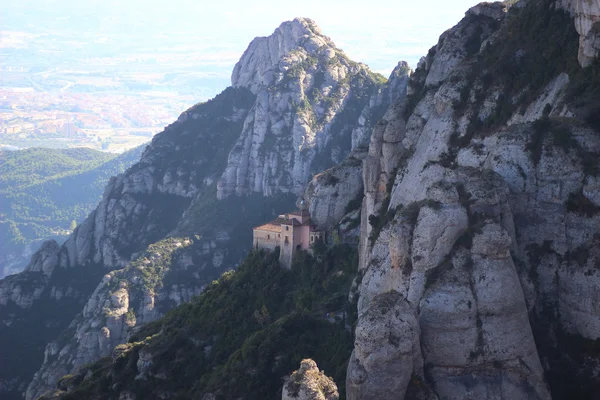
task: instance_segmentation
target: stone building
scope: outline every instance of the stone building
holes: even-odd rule
[[[271,251],[278,247],[280,248],[280,263],[287,268],[291,268],[292,259],[296,251],[301,250],[310,250],[310,246],[318,240],[325,238],[325,233],[317,230],[316,226],[312,224],[309,212],[306,210],[299,210],[291,213],[279,215],[278,218],[268,223],[253,229],[253,246],[257,249],[266,249]]]

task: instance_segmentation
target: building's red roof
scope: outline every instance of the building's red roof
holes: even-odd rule
[[[281,224],[286,220],[278,218],[268,223],[261,226],[255,227],[254,230],[260,230],[274,232],[280,233],[281,231]]]
[[[274,232],[281,232],[281,225],[294,226],[301,226],[310,224],[310,213],[306,210],[299,210],[286,214],[291,217],[288,219],[282,218],[278,218],[268,223],[254,228],[254,230],[258,230]],[[309,217],[302,223],[292,217]]]
[[[267,223],[267,224],[260,226],[254,228],[254,230],[258,230],[265,231],[280,233],[281,231],[281,225],[279,224],[276,225],[271,223]]]

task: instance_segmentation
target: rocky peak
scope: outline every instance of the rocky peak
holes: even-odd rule
[[[314,53],[319,47],[336,47],[328,37],[323,36],[320,29],[313,20],[306,18],[296,18],[292,21],[283,22],[269,37],[257,37],[250,44],[234,68],[232,75],[232,85],[246,87],[256,94],[271,83],[274,76],[273,69],[279,62],[281,58],[287,55],[294,49],[301,45],[310,53]]]
[[[406,95],[406,91],[409,79],[413,71],[406,61],[400,61],[397,65],[393,70],[388,80],[389,104],[392,104]]]
[[[256,192],[269,196],[279,193],[301,194],[312,176],[342,161],[355,148],[368,143],[371,129],[392,101],[404,96],[410,69],[402,64],[388,83],[382,75],[373,73],[366,65],[352,61],[327,37],[322,35],[312,20],[296,19],[281,25],[270,37],[254,39],[234,69],[232,80],[234,86],[245,86],[257,95],[256,101],[246,119],[239,139],[229,154],[226,168],[217,185],[219,200],[234,195],[246,195]]]

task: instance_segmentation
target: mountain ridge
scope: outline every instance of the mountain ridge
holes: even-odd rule
[[[585,66],[580,56],[582,42],[577,20],[590,17],[566,11],[559,0],[530,0],[480,4],[467,11],[464,19],[443,34],[409,79],[406,96],[391,104],[371,131],[368,149],[358,145],[344,162],[315,176],[304,193],[310,209],[322,223],[335,228],[342,213],[347,213],[332,238],[339,243],[347,240],[345,226],[360,242],[357,272],[349,294],[348,322],[355,330],[345,383],[335,374],[340,393],[348,399],[544,399],[593,399],[600,387],[598,349],[600,306],[596,294],[598,285],[600,206],[599,174],[600,126],[596,117],[600,98],[600,60]],[[195,345],[171,340],[166,332],[185,332],[194,318],[162,318],[129,343],[128,349],[65,379],[54,394],[59,399],[82,393],[98,399],[139,398],[142,389],[131,376],[147,371],[147,382],[163,397],[194,395],[208,399],[257,396],[253,389],[228,397],[231,382],[256,382],[256,364],[273,371],[271,362],[294,354],[295,346],[275,346],[263,336],[248,336],[244,345],[233,346],[225,356],[231,357],[213,387],[205,386],[205,374],[194,375],[199,380],[181,381],[179,371],[192,366],[213,367],[211,356],[187,363],[181,357],[168,364],[162,362],[160,342],[167,343],[171,355]],[[175,310],[173,315],[195,315],[213,304],[208,296]],[[272,389],[261,396],[276,399],[281,397],[281,373],[261,377]],[[219,282],[224,286],[244,276],[233,271]],[[348,204],[342,212],[336,205],[340,196]],[[280,293],[265,297],[265,301],[282,300]],[[268,315],[257,306],[257,321]],[[307,356],[323,341],[305,350]],[[568,2],[580,11],[584,5]],[[200,322],[198,330],[209,328]]]
[[[323,166],[332,165],[349,154],[357,135],[365,142],[376,118],[367,119],[386,108],[388,100],[404,96],[409,69],[398,69],[389,89],[382,78],[336,53],[336,58],[326,63],[324,58],[311,63],[293,57],[285,61],[289,72],[257,95],[244,86],[230,87],[210,101],[193,106],[152,140],[137,163],[109,182],[99,205],[62,245],[48,241],[33,257],[25,272],[0,281],[0,346],[25,349],[27,362],[17,371],[8,367],[24,357],[20,352],[7,353],[0,369],[3,396],[16,399],[28,384],[27,398],[35,398],[54,386],[61,376],[110,353],[113,347],[126,341],[137,325],[159,318],[169,309],[189,300],[223,272],[239,263],[251,245],[251,227],[290,209],[304,185],[311,177],[307,168],[319,156]],[[277,128],[266,129],[265,119],[271,119],[282,128],[273,148],[265,148],[260,153],[277,161],[277,169],[290,172],[299,159],[295,149],[288,146],[293,143],[292,132],[306,126],[307,116],[324,112],[318,105],[328,103],[326,123],[336,128],[323,131],[319,139],[327,145],[312,150],[303,162],[306,168],[292,180],[280,176],[270,181],[268,190],[243,191],[244,196],[218,196],[219,182],[232,163],[244,135],[261,129],[272,134]],[[303,77],[311,70],[331,75],[313,92],[320,100],[307,99]],[[333,90],[334,85],[344,96],[330,98],[321,89]],[[289,155],[278,154],[277,146],[286,147]],[[298,53],[307,52],[302,46],[295,46]],[[343,69],[343,75],[329,72]],[[287,97],[280,104],[277,97]]]

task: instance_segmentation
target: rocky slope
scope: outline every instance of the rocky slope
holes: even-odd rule
[[[391,101],[403,97],[410,71],[405,64],[398,65],[388,85],[381,76],[371,73],[366,66],[352,62],[306,18],[282,24],[270,38],[258,38],[251,44],[233,73],[232,86],[211,101],[197,105],[183,113],[178,120],[155,137],[138,162],[123,174],[111,179],[99,205],[62,246],[48,241],[33,257],[25,272],[0,281],[0,348],[15,349],[6,353],[0,366],[0,393],[3,398],[18,398],[28,385],[27,398],[34,398],[54,386],[61,375],[73,372],[80,366],[109,355],[114,346],[125,341],[138,327],[163,315],[165,311],[186,301],[224,271],[235,266],[251,246],[251,227],[293,207],[295,197],[314,173],[345,158],[353,148],[369,141],[370,127]],[[228,196],[241,193],[248,197]],[[237,176],[233,185],[230,176]]]
[[[348,368],[347,395],[349,399],[384,399],[411,398],[416,382],[435,398],[539,399],[594,398],[599,386],[597,340],[600,336],[600,309],[595,295],[598,285],[600,214],[598,191],[600,131],[596,116],[600,99],[598,59],[584,61],[580,48],[581,20],[595,20],[595,14],[587,14],[582,2],[575,2],[574,20],[553,1],[531,0],[509,7],[507,3],[482,4],[473,8],[457,26],[442,35],[437,46],[425,57],[409,83],[409,96],[402,106],[390,108],[373,133],[367,158],[363,162],[365,194],[362,207],[358,316],[354,351]]]

